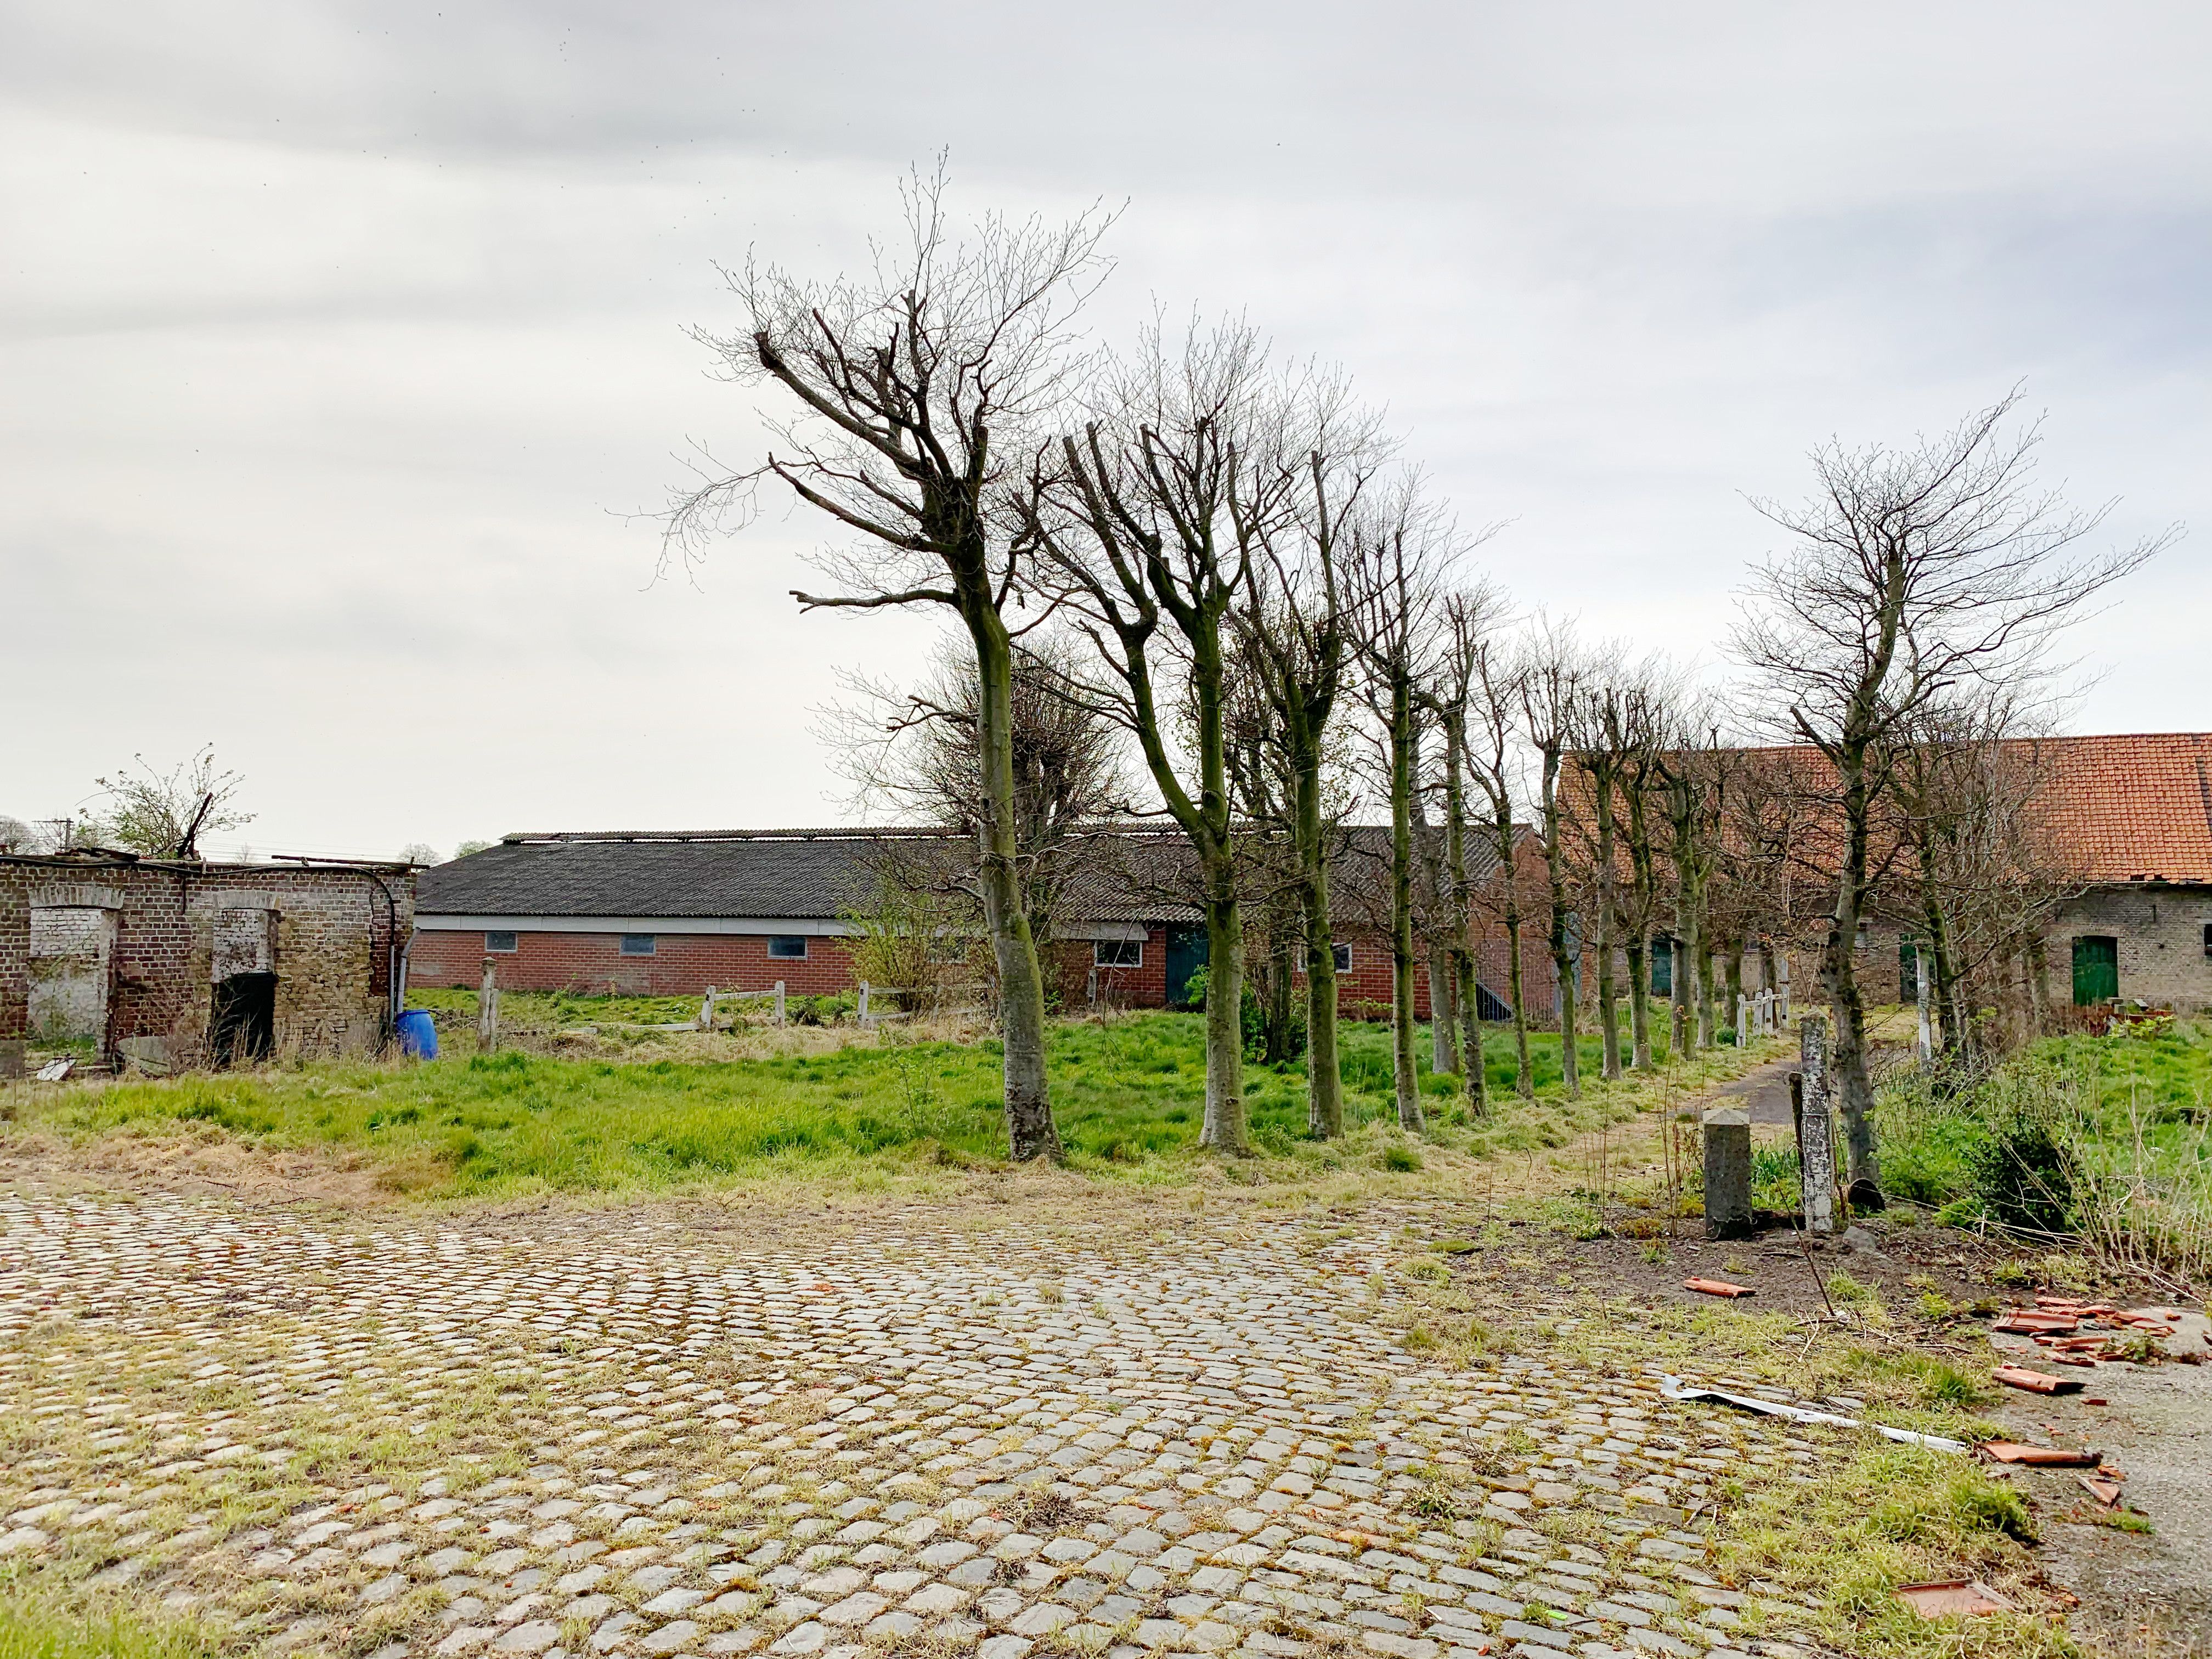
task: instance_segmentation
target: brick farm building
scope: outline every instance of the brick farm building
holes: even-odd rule
[[[823,828],[773,830],[514,834],[483,851],[422,872],[409,979],[416,985],[474,986],[489,957],[502,988],[583,993],[699,995],[708,988],[750,994],[782,984],[792,995],[842,992],[856,984],[851,945],[860,929],[852,917],[871,903],[890,866],[909,869],[918,859],[955,871],[969,844],[935,830]],[[1100,834],[1102,850],[1068,880],[1046,968],[1064,1006],[1178,1006],[1207,949],[1200,911],[1188,898],[1179,836],[1139,830]],[[1382,1013],[1391,997],[1390,945],[1374,907],[1386,837],[1376,830],[1352,830],[1336,860],[1340,1002],[1347,1014]],[[1504,1016],[1504,937],[1477,908],[1477,951],[1486,1011]],[[1535,1014],[1549,1013],[1554,981],[1537,927],[1523,937],[1524,978]],[[1427,969],[1419,970],[1416,1000],[1426,1018]]]

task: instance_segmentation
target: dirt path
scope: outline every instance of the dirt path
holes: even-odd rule
[[[1667,1407],[1655,1388],[1516,1358],[1488,1372],[1452,1371],[1402,1351],[1370,1290],[1411,1210],[1370,1206],[1352,1222],[1194,1210],[1183,1197],[1083,1217],[916,1208],[791,1231],[743,1215],[649,1210],[497,1218],[451,1231],[399,1224],[349,1233],[202,1202],[17,1199],[0,1206],[0,1419],[9,1425],[1,1548],[53,1578],[236,1619],[272,1654],[862,1655],[865,1643],[930,1636],[994,1659],[1055,1651],[1301,1654],[1356,1646],[1408,1659],[1466,1654],[1739,1656],[1806,1651],[1788,1640],[1732,1645],[1731,1631],[1752,1607],[1786,1631],[1807,1614],[1765,1587],[1720,1585],[1692,1518],[1731,1470],[1802,1464],[1779,1425]]]

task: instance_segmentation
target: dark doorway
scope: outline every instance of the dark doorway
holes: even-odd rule
[[[2072,942],[2073,1000],[2077,1006],[2088,1006],[2118,997],[2117,939],[2111,936],[2076,936]]]
[[[1204,927],[1169,927],[1166,935],[1165,976],[1165,1001],[1170,1007],[1182,1008],[1189,1006],[1188,982],[1194,971],[1209,959],[1209,944]]]
[[[236,974],[220,981],[214,989],[210,1044],[218,1066],[265,1060],[273,1050],[276,975],[268,971]]]

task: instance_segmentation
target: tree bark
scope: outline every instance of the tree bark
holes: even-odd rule
[[[1604,1079],[1615,1081],[1622,1075],[1618,1010],[1613,963],[1615,925],[1617,918],[1617,878],[1614,867],[1615,833],[1613,777],[1609,769],[1594,775],[1596,831],[1596,991],[1601,1038],[1601,1073]]]
[[[1533,1099],[1534,1085],[1525,996],[1525,978],[1522,952],[1522,925],[1518,896],[1517,870],[1514,857],[1514,825],[1510,808],[1500,812],[1498,823],[1504,890],[1504,919],[1509,946],[1509,981],[1516,1060],[1516,1092],[1524,1099]]]
[[[1577,1036],[1578,991],[1569,931],[1571,913],[1569,905],[1561,808],[1557,788],[1559,758],[1556,750],[1546,754],[1541,777],[1541,799],[1549,901],[1547,935],[1558,990],[1560,1024],[1562,1086],[1568,1099],[1580,1099]]]
[[[1460,1030],[1462,1085],[1470,1115],[1479,1115],[1487,1110],[1486,1080],[1478,981],[1470,933],[1470,895],[1467,861],[1468,826],[1465,788],[1465,732],[1463,718],[1452,718],[1446,722],[1446,860],[1448,884],[1449,962]]]
[[[1045,1041],[1045,1003],[1042,970],[1019,879],[1016,836],[1012,731],[1011,641],[994,605],[971,601],[963,594],[961,610],[975,646],[979,687],[978,735],[985,790],[989,804],[980,849],[980,884],[999,972],[1003,1048],[1004,1115],[1011,1155],[1017,1161],[1059,1157],[1062,1150],[1049,1107]]]
[[[1412,795],[1415,734],[1411,678],[1402,672],[1391,674],[1389,728],[1392,856],[1393,1031],[1394,1085],[1400,1127],[1416,1134],[1425,1130],[1419,1090],[1413,996],[1415,964],[1413,893]]]
[[[1820,980],[1834,1019],[1830,1073],[1845,1133],[1848,1186],[1856,1190],[1870,1189],[1879,1205],[1879,1176],[1866,1059],[1864,1004],[1852,960],[1869,880],[1870,798],[1864,744],[1844,744],[1836,759],[1844,792],[1844,843],[1836,900],[1821,954]]]
[[[1648,967],[1650,951],[1648,932],[1632,934],[1626,942],[1627,993],[1629,1002],[1633,1067],[1640,1073],[1649,1073],[1653,1067],[1653,1057],[1649,1023]]]
[[[1242,1018],[1245,943],[1241,902],[1233,888],[1233,872],[1229,872],[1231,884],[1225,892],[1218,887],[1208,895],[1206,913],[1209,951],[1206,1013],[1206,1100],[1200,1144],[1238,1154],[1248,1150],[1243,1085],[1243,1054]]]

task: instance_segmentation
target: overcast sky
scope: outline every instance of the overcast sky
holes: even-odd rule
[[[1743,495],[1802,494],[1808,447],[1940,428],[2018,382],[2048,419],[2045,473],[2086,504],[2117,495],[2116,540],[2181,519],[2197,528],[2078,638],[2100,680],[2074,721],[2084,732],[2212,728],[2204,639],[2212,621],[2212,12],[2200,5],[1257,5],[398,3],[0,3],[0,813],[53,816],[136,751],[167,762],[208,740],[247,778],[252,847],[374,855],[525,828],[714,827],[836,821],[840,793],[808,731],[840,665],[899,675],[921,656],[935,620],[798,614],[787,598],[815,527],[774,517],[714,550],[698,585],[655,581],[653,529],[623,515],[660,501],[688,437],[743,453],[755,434],[747,392],[711,382],[684,326],[733,317],[714,265],[748,249],[827,274],[896,226],[897,174],[949,149],[957,206],[1052,212],[1127,200],[1096,326],[1111,337],[1152,306],[1249,310],[1286,351],[1340,359],[1469,521],[1514,520],[1483,556],[1520,600],[1580,616],[1586,630],[1714,660],[1746,563],[1771,543]]]

